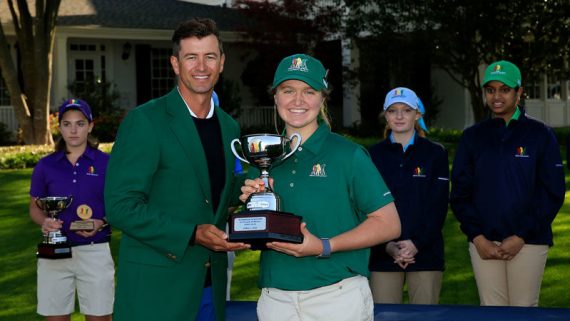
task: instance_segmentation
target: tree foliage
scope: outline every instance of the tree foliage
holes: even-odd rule
[[[254,49],[258,54],[249,61],[242,76],[242,82],[250,88],[258,104],[271,106],[272,102],[268,93],[268,86],[271,82],[275,68],[280,60],[289,55],[297,53],[306,53],[315,55],[318,44],[340,30],[342,8],[341,1],[302,0],[280,0],[276,1],[242,0],[237,0],[233,6],[239,10],[245,15],[251,17],[252,23],[242,29],[247,48]]]
[[[49,108],[52,74],[52,56],[54,41],[56,20],[61,0],[35,0],[35,16],[32,16],[27,0],[8,0],[7,5],[11,15],[13,28],[16,36],[17,61],[12,55],[7,37],[4,28],[6,22],[0,21],[0,71],[10,94],[12,106],[23,133],[23,139],[26,144],[54,144],[49,128]]]
[[[469,0],[428,0],[424,1],[404,0],[398,1],[378,0],[346,0],[350,12],[346,21],[346,35],[353,37],[373,37],[390,32],[399,33],[423,32],[429,36],[429,47],[424,50],[430,52],[434,63],[444,69],[452,79],[469,90],[475,119],[480,120],[485,114],[480,81],[480,66],[500,59],[507,59],[520,66],[523,74],[523,84],[529,74],[536,75],[545,72],[565,77],[569,74],[568,62],[570,46],[570,2],[566,0],[507,0],[499,2],[488,0],[473,1]]]

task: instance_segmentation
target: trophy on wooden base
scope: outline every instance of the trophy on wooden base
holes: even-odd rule
[[[229,240],[251,244],[252,249],[265,249],[266,242],[275,241],[297,243],[302,243],[303,236],[299,228],[303,217],[281,211],[281,197],[273,191],[269,184],[269,171],[274,164],[284,160],[293,154],[301,144],[301,137],[297,132],[290,137],[271,134],[259,134],[247,135],[232,141],[231,146],[232,151],[237,158],[259,169],[261,173],[260,178],[264,181],[265,191],[251,194],[245,204],[246,210],[239,213],[230,215],[229,224]],[[243,157],[235,150],[235,143],[239,143],[242,147]],[[294,138],[297,138],[294,147],[289,147]]]
[[[38,244],[37,258],[41,258],[52,259],[71,258],[72,254],[70,245],[67,240],[66,236],[62,234],[60,230],[49,232],[44,236],[43,242]],[[42,209],[51,219],[55,220],[60,212],[67,208],[72,203],[73,196],[61,197],[48,196],[50,197],[37,198],[36,203],[40,209]]]

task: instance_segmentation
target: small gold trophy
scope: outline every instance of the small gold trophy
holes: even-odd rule
[[[94,222],[91,218],[93,214],[92,208],[85,204],[81,204],[83,205],[78,206],[76,211],[77,215],[83,220],[74,221],[70,223],[70,231],[94,231]]]

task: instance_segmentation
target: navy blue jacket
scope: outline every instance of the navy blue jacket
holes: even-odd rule
[[[372,159],[393,195],[402,226],[400,240],[411,240],[418,250],[415,259],[415,263],[410,265],[404,270],[394,263],[394,259],[386,253],[385,248],[386,244],[381,244],[372,248],[369,267],[371,271],[395,272],[406,271],[444,271],[444,248],[442,230],[448,207],[449,183],[449,171],[447,150],[441,145],[416,135],[414,143],[403,152],[401,144],[392,142],[387,138],[369,149]]]
[[[564,200],[565,192],[565,181],[559,146],[552,130],[543,123],[528,117],[523,112],[517,120],[511,120],[507,127],[502,118],[487,119],[466,129],[459,144],[453,167],[452,178],[451,207],[469,241],[481,234],[491,241],[502,241],[509,236],[516,235],[524,239],[525,243],[530,244],[553,245],[551,225]]]

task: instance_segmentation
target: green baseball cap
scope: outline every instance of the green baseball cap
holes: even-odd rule
[[[494,62],[487,67],[485,71],[484,78],[482,86],[485,86],[488,82],[493,81],[499,81],[512,88],[520,87],[522,84],[522,80],[521,73],[518,67],[509,61],[502,60],[500,61]]]
[[[272,88],[273,89],[286,80],[299,80],[305,82],[314,89],[318,91],[328,88],[328,84],[326,80],[327,71],[319,60],[308,55],[302,54],[294,54],[283,59],[279,64],[275,73]]]

